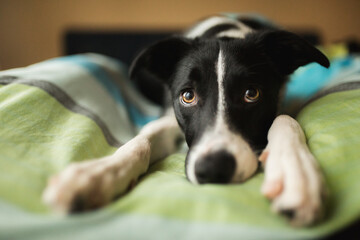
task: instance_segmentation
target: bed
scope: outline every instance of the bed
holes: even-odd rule
[[[158,106],[146,99],[127,78],[127,67],[134,54],[143,45],[165,36],[170,33],[88,33],[70,31],[65,37],[64,51],[68,56],[52,59],[23,68],[0,71],[0,239],[207,239],[296,239],[335,238],[339,236],[360,236],[356,231],[360,217],[360,112],[360,89],[339,91],[317,99],[296,115],[306,134],[310,148],[319,162],[328,186],[328,197],[326,201],[326,214],[323,221],[311,228],[295,228],[290,226],[285,219],[271,212],[269,203],[259,192],[264,175],[261,171],[244,184],[194,186],[187,181],[184,174],[184,152],[179,152],[151,166],[149,172],[142,177],[135,188],[108,206],[95,211],[68,216],[54,216],[41,201],[41,195],[49,177],[65,168],[68,163],[97,158],[113,153],[116,149],[134,136],[144,124],[159,117],[161,111]],[[348,71],[359,71],[359,56],[349,55],[346,46],[336,46],[326,52],[332,59],[333,66],[330,72],[319,73],[317,66],[312,65],[299,69],[293,76],[289,86],[286,107],[308,100],[308,96],[299,85],[315,84],[319,89]],[[85,54],[81,52],[98,52]]]

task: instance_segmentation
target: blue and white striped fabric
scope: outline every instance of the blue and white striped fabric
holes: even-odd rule
[[[136,135],[140,128],[150,121],[159,117],[161,109],[148,101],[139,93],[127,78],[126,73],[126,67],[116,60],[99,54],[90,53],[63,57],[53,59],[26,67],[1,72],[1,76],[10,76],[20,78],[21,83],[35,85],[40,81],[55,86],[62,91],[71,99],[84,110],[92,113],[87,115],[95,116],[101,120],[100,127],[106,128],[114,141],[108,143],[114,146],[118,146],[126,142]],[[76,108],[71,109],[76,112]]]

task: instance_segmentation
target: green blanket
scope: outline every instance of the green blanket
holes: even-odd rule
[[[133,190],[107,207],[93,212],[65,217],[53,216],[41,201],[41,195],[48,177],[64,168],[70,162],[103,156],[113,152],[116,148],[95,118],[69,108],[46,89],[24,82],[0,85],[0,239],[191,239],[301,239],[322,237],[342,228],[360,217],[360,150],[360,89],[330,94],[308,105],[300,114],[298,118],[306,133],[311,150],[317,158],[324,173],[329,192],[326,204],[327,214],[322,222],[314,227],[301,229],[291,227],[286,220],[270,211],[270,204],[260,193],[260,188],[263,178],[261,171],[244,184],[228,185],[192,185],[184,177],[184,154],[177,154],[155,164],[150,169]]]

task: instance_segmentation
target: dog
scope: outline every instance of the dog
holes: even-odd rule
[[[325,186],[321,172],[306,143],[306,139],[302,129],[295,119],[287,115],[280,115],[278,110],[288,76],[301,66],[315,62],[327,68],[330,64],[328,60],[320,51],[298,36],[266,22],[255,19],[217,15],[202,20],[183,33],[160,41],[143,50],[133,61],[130,71],[130,78],[139,85],[146,82],[154,83],[153,97],[166,99],[164,116],[146,125],[136,137],[121,147],[112,155],[101,159],[72,164],[59,174],[51,179],[43,195],[44,201],[55,211],[63,213],[77,212],[100,207],[112,201],[114,197],[126,192],[136,181],[140,175],[146,172],[149,165],[177,151],[179,140],[184,137],[189,148],[185,163],[185,170],[188,180],[195,184],[218,183],[223,184],[244,182],[254,174],[261,162],[265,173],[265,179],[261,191],[263,195],[271,200],[273,210],[288,217],[294,226],[307,226],[316,222],[321,216],[323,199]]]

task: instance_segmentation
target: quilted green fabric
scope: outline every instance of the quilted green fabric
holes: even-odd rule
[[[190,184],[184,177],[184,155],[177,154],[155,164],[132,191],[105,208],[89,213],[66,217],[53,216],[41,202],[40,197],[48,177],[65,167],[67,163],[102,156],[112,152],[116,149],[108,145],[100,130],[92,120],[68,110],[41,89],[19,84],[11,84],[0,88],[0,235],[0,239],[165,239],[295,239],[316,238],[327,235],[343,227],[360,217],[360,108],[360,90],[355,90],[330,94],[312,103],[301,112],[298,118],[306,133],[310,147],[322,167],[329,190],[329,195],[326,203],[327,213],[323,222],[313,227],[301,229],[291,227],[286,220],[270,211],[270,203],[259,193],[264,174],[260,172],[244,184],[228,185],[214,185],[210,184],[198,186]]]

